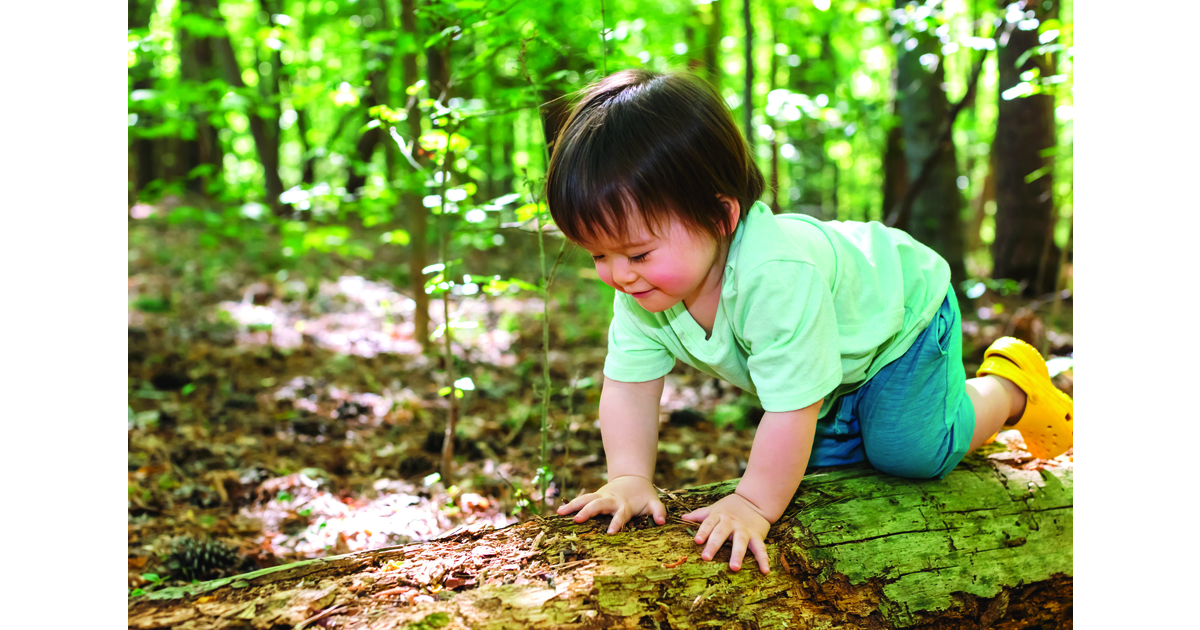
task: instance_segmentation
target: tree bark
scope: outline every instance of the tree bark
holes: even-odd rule
[[[926,158],[936,151],[940,151],[922,185],[915,195],[905,229],[915,238],[941,255],[950,265],[952,286],[956,286],[966,278],[964,260],[964,240],[962,218],[963,197],[957,185],[958,169],[953,137],[943,140],[943,130],[949,115],[949,104],[942,86],[945,80],[944,63],[938,38],[928,31],[923,33],[907,33],[897,45],[898,83],[897,92],[906,160],[910,176],[921,176]],[[925,54],[935,54],[938,60],[936,68],[931,72],[918,61]],[[906,45],[906,38],[915,38],[916,44],[910,51]],[[896,0],[896,8],[904,8],[907,0]]]
[[[993,277],[1024,281],[1026,296],[1041,295],[1053,289],[1059,272],[1059,249],[1053,241],[1053,220],[1054,211],[1052,165],[1054,157],[1042,155],[1044,151],[1055,148],[1056,138],[1053,94],[1038,94],[1006,100],[1000,95],[994,147],[996,162],[996,226],[992,252],[994,262]],[[1054,59],[1032,54],[1019,69],[1015,63],[1023,54],[1038,45],[1038,31],[1012,28],[998,42],[999,94],[1021,83],[1020,73],[1037,68],[1043,77],[1055,74]],[[1047,11],[1041,2],[1027,2],[1026,10],[1034,10],[1037,18],[1043,21],[1057,16],[1059,3],[1053,2]],[[1026,177],[1044,167],[1044,174],[1031,182],[1026,182]]]
[[[296,625],[319,616],[336,616],[337,627],[352,629],[392,628],[420,622],[452,628],[810,628],[1069,628],[1072,624],[1072,473],[1069,468],[1015,469],[973,453],[943,480],[918,481],[889,477],[864,465],[809,473],[789,509],[767,536],[770,574],[763,576],[749,554],[741,572],[728,571],[728,546],[710,562],[700,561],[689,525],[674,517],[733,491],[737,480],[662,496],[672,519],[661,527],[640,516],[617,535],[606,535],[606,517],[576,524],[568,517],[537,519],[497,531],[463,531],[434,541],[309,561],[220,580],[156,591],[129,601],[129,627],[143,629],[269,628]]]
[[[266,123],[259,114],[256,108],[252,108],[247,113],[250,129],[265,175],[265,192],[267,204],[277,215],[285,210],[279,198],[283,191],[282,182],[279,175],[278,151],[272,151]],[[233,88],[244,91],[246,85],[241,76],[241,71],[228,34],[223,36],[211,38],[215,52],[220,59],[225,81]],[[224,19],[218,11],[218,0],[196,0],[197,6],[201,7],[211,19],[223,23]]]
[[[421,196],[410,191],[412,187],[408,187],[400,199],[408,211],[410,233],[410,273],[415,304],[414,317],[414,337],[426,352],[430,347],[429,314],[429,299],[425,291],[425,279],[422,270],[428,266],[427,225],[428,211],[423,205]],[[406,88],[413,86],[419,81],[416,40],[418,36],[413,0],[401,0],[401,29],[410,40],[407,48],[401,57],[402,80]],[[406,104],[408,133],[415,159],[420,160],[415,154],[422,131],[420,110],[416,106],[417,99],[415,93]]]

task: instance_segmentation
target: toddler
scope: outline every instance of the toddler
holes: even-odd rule
[[[1060,455],[1072,446],[1072,400],[1052,385],[1042,358],[1031,346],[1010,337],[990,346],[977,378],[966,380],[961,357],[960,315],[946,261],[905,233],[876,223],[821,221],[799,214],[774,215],[759,200],[765,183],[723,101],[709,85],[690,75],[627,69],[587,88],[556,141],[548,170],[546,198],[556,224],[569,239],[591,253],[600,279],[617,290],[598,414],[608,466],[608,483],[558,508],[579,522],[598,514],[612,514],[609,533],[615,533],[635,515],[651,515],[660,526],[667,515],[653,484],[662,380],[678,360],[757,395],[765,412],[757,429],[745,472],[733,494],[681,518],[700,524],[695,539],[707,561],[728,541],[731,545],[730,570],[739,570],[748,549],[764,574],[770,570],[763,538],[791,501],[807,467],[867,462],[884,473],[911,478],[942,478],[967,454],[1007,424],[1021,432],[1030,452],[1041,459]]]

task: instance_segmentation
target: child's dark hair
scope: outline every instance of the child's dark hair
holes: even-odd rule
[[[764,179],[730,113],[716,91],[704,81],[692,75],[632,69],[615,73],[586,88],[555,142],[547,173],[546,200],[556,224],[569,239],[576,242],[592,242],[604,238],[616,240],[626,231],[629,212],[639,213],[654,234],[673,215],[695,233],[705,233],[720,241],[732,237],[730,218],[716,196],[721,194],[738,199],[743,216],[764,191]]]

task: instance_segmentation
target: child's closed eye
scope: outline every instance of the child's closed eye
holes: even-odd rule
[[[638,262],[644,262],[648,256],[650,252],[646,252],[641,254],[629,257],[629,261],[637,263]],[[606,257],[602,254],[598,255],[592,255],[593,261],[598,262],[604,259]]]

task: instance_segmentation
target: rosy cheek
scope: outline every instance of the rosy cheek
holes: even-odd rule
[[[612,277],[611,270],[608,265],[598,263],[595,266],[597,273],[602,281],[606,284],[614,288],[617,288],[612,281]]]
[[[686,279],[686,275],[671,269],[666,270],[657,270],[652,280],[653,285],[662,290],[672,293],[685,288]]]

